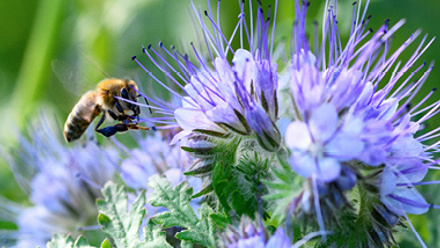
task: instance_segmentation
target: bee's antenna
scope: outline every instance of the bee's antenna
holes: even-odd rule
[[[143,96],[143,98],[144,98],[145,101],[147,105],[150,106],[150,104],[147,98]],[[148,108],[151,115],[153,114],[153,113],[150,107],[149,107]],[[138,97],[142,96],[139,92],[135,89],[138,93],[137,97]],[[131,86],[129,86],[133,88],[135,87]]]
[[[148,99],[145,97],[143,97],[147,105],[150,106]],[[148,108],[151,115],[153,114],[151,109],[149,106]]]
[[[82,55],[83,56],[88,60],[91,65],[92,63],[92,66],[96,68],[103,76],[107,78],[111,78],[109,74],[103,69],[101,65],[99,65],[99,63],[88,55],[81,51]]]

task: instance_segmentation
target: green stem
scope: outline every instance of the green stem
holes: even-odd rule
[[[63,8],[64,0],[40,0],[36,14],[34,23],[26,49],[16,84],[11,101],[11,109],[13,114],[10,116],[17,126],[20,128],[24,126],[24,121],[28,114],[35,109],[35,102],[45,91],[47,80],[47,72],[49,68],[50,61],[59,30],[59,21]]]

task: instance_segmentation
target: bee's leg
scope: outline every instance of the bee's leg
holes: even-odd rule
[[[98,123],[95,128],[96,129],[94,130],[99,132],[98,130],[100,126],[101,126],[104,121],[106,117],[106,116],[105,112],[103,112],[102,116],[98,122]]]
[[[122,114],[124,114],[124,112],[120,104],[119,100],[116,100],[116,101],[115,105],[118,111]]]
[[[112,118],[117,121],[122,121],[129,120],[130,118],[130,116],[124,114],[118,115],[112,111],[110,110],[107,111]]]
[[[111,117],[115,120],[118,120],[119,119],[118,115],[116,115],[113,111],[109,110],[107,111]]]
[[[118,132],[122,132],[126,131],[130,129],[137,130],[150,130],[150,128],[146,127],[139,126],[136,124],[129,124],[121,123],[113,126],[109,126],[101,129],[97,129],[96,131],[107,137],[110,137],[114,135]]]
[[[118,132],[121,132],[126,131],[129,129],[127,125],[120,123],[122,124],[117,124],[113,126],[110,126],[97,130],[98,132],[107,137],[110,137],[114,135]]]
[[[138,130],[150,130],[150,128],[146,127],[139,126],[136,124],[127,124],[127,128],[129,129]]]
[[[101,118],[95,128],[95,132],[96,131],[107,137],[109,137],[115,134],[118,131],[111,126],[109,127],[99,129],[99,128],[102,124],[104,122],[106,115],[104,111],[103,114]],[[114,114],[115,113],[111,112],[112,113]],[[112,116],[113,118],[112,114],[110,114]]]

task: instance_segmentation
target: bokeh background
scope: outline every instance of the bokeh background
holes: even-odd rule
[[[166,46],[175,45],[177,49],[184,52],[190,49],[189,43],[200,39],[194,27],[196,19],[191,8],[190,0],[97,0],[93,1],[81,0],[66,1],[62,0],[21,0],[7,1],[0,1],[0,142],[3,147],[14,147],[17,133],[26,129],[27,125],[45,108],[55,115],[61,131],[66,117],[82,93],[94,88],[99,81],[106,77],[127,77],[135,79],[147,93],[155,91],[154,95],[166,98],[166,93],[160,90],[141,68],[130,59],[136,54],[142,62],[157,75],[161,75],[142,53],[142,47],[163,41]],[[440,13],[440,0],[372,0],[368,12],[373,15],[369,26],[375,30],[388,18],[394,23],[403,18],[407,21],[394,38],[393,49],[400,45],[411,33],[420,28],[429,38],[440,35],[439,17]],[[430,210],[428,214],[414,219],[414,223],[424,239],[434,247],[440,247],[439,210]],[[288,42],[294,15],[294,0],[279,0],[276,42]],[[0,159],[0,194],[10,199],[21,203],[28,204],[26,197],[17,186],[6,163]],[[226,34],[230,34],[237,21],[238,9],[238,0],[221,0],[222,26]],[[352,0],[340,0],[338,4],[338,18],[342,36],[346,38],[350,29],[352,13]],[[436,66],[419,96],[419,99],[431,89],[440,85],[440,66]],[[325,0],[312,0],[308,19],[321,21]],[[440,61],[440,41],[435,41],[420,61]],[[421,189],[430,203],[440,204],[437,194],[436,186],[427,186]],[[416,42],[401,56],[404,62],[416,47]],[[440,125],[439,118],[434,118],[428,124],[428,129]],[[193,0],[203,11],[206,7],[206,0]],[[399,237],[403,240],[402,247],[412,247],[410,243],[411,238]],[[261,0],[265,6],[274,1]],[[214,7],[218,1],[212,1]]]

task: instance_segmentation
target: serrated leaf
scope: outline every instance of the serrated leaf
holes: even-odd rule
[[[135,248],[139,247],[143,247],[139,238],[139,231],[145,212],[144,206],[145,204],[145,197],[143,193],[140,194],[132,204],[128,212],[127,213],[128,199],[126,190],[123,186],[119,186],[112,182],[107,182],[102,191],[104,199],[98,199],[97,203],[98,209],[100,212],[98,219],[99,224],[102,225],[102,230],[112,236],[116,247],[124,247],[128,248],[131,247]]]
[[[79,236],[75,242],[74,245],[74,247],[92,247],[89,244],[89,243],[85,237],[81,236]]]
[[[161,230],[161,228],[150,220],[149,221],[145,228],[144,229],[144,238],[146,245],[146,247],[153,248],[172,248],[172,246],[166,242],[166,233]]]
[[[52,238],[47,244],[47,248],[66,248],[73,247],[74,242],[71,236],[66,235],[54,234]]]
[[[203,188],[198,192],[194,194],[191,198],[194,199],[200,197],[204,195],[206,195],[211,192],[213,191],[213,189],[212,184],[209,184],[209,185]]]
[[[171,211],[167,212],[163,212],[158,214],[153,217],[154,222],[159,223],[165,227],[178,226],[184,227],[198,224],[197,217],[189,203],[192,195],[192,188],[190,188],[187,182],[183,182],[176,186],[174,190],[169,182],[163,177],[156,175],[149,179],[148,186],[154,190],[154,192],[150,197],[148,201],[154,206],[158,207],[160,206],[165,207]]]
[[[208,205],[204,204],[201,207],[199,211],[200,219],[198,218],[190,204],[192,191],[187,182],[182,182],[173,189],[170,183],[163,177],[157,175],[150,178],[148,186],[154,190],[148,201],[154,206],[159,206],[166,207],[169,211],[164,212],[157,214],[150,219],[163,227],[168,227],[177,226],[187,229],[176,234],[176,238],[192,242],[195,242],[207,247],[214,247],[215,241],[215,230],[214,226],[211,222],[209,215],[214,212]]]
[[[52,238],[47,244],[47,248],[95,248],[97,247],[90,246],[88,242],[84,237],[80,236],[78,237],[76,241],[74,241],[72,237],[69,235],[54,234]]]

